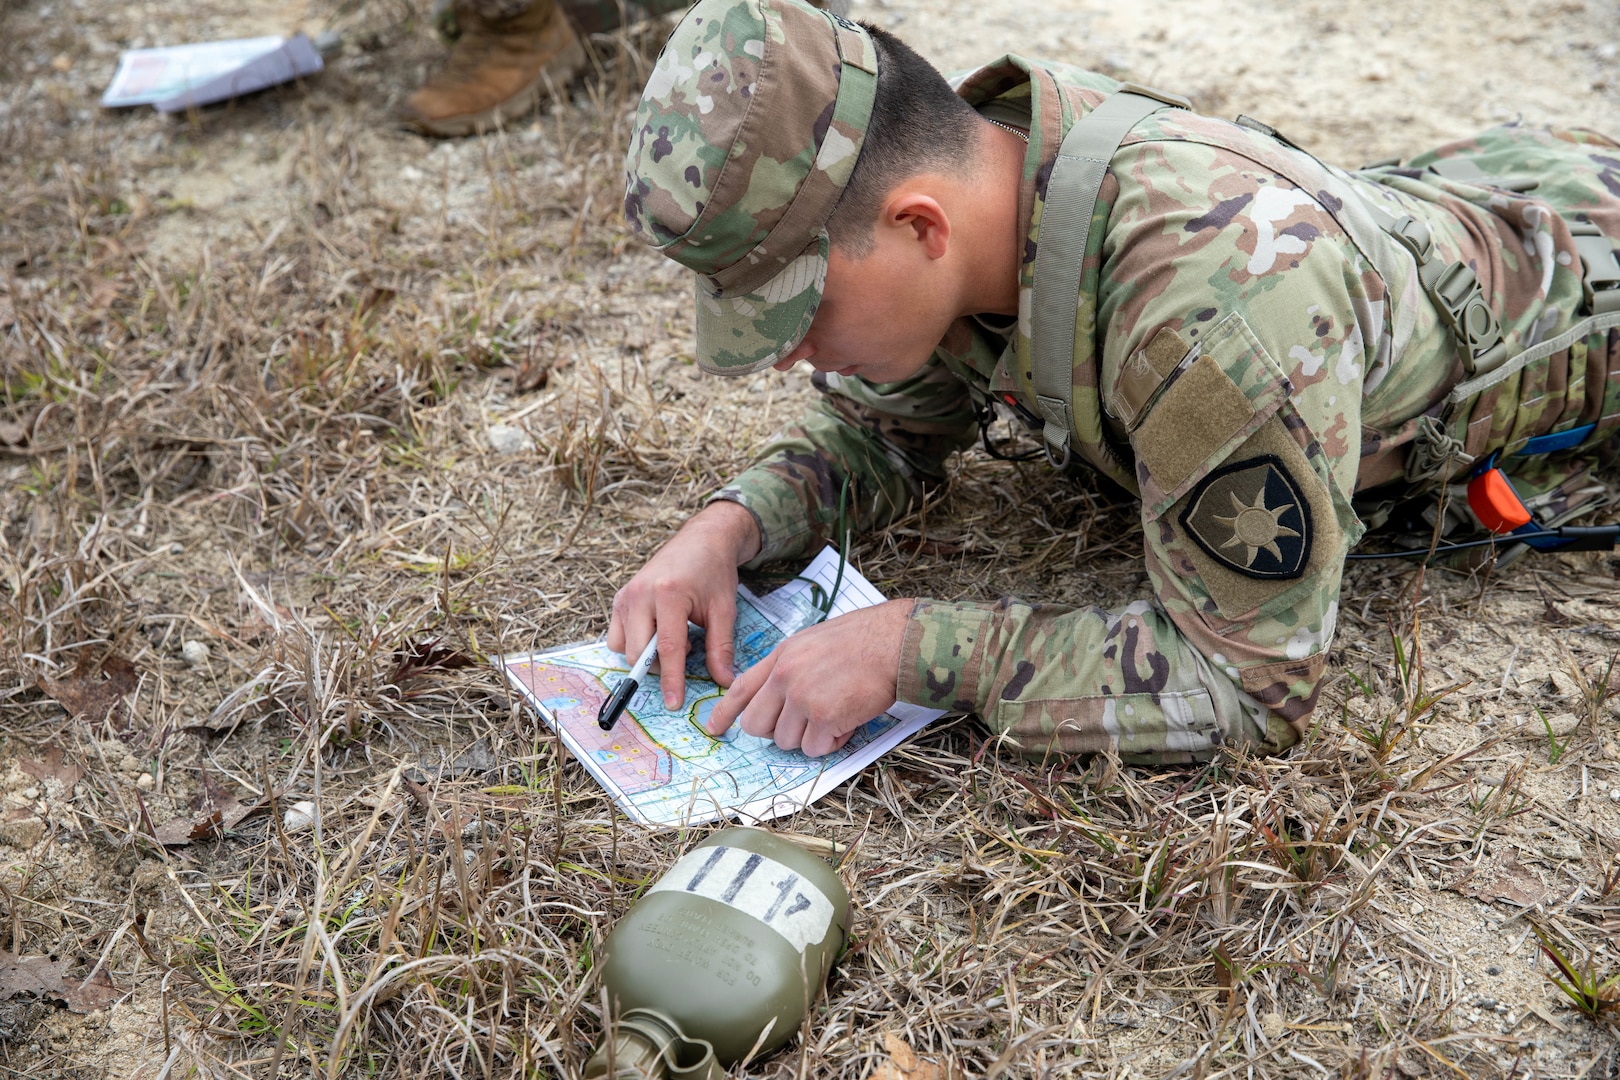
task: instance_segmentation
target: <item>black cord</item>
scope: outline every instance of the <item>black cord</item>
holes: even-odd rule
[[[996,418],[995,407],[987,402],[981,405],[974,405],[975,417],[980,430],[982,444],[987,454],[994,459],[1012,462],[1028,461],[1044,456],[1044,448],[1018,453],[1010,453],[994,445],[990,436],[990,426]],[[1017,439],[1015,435],[1009,437],[1005,445],[1011,447]]]
[[[1392,552],[1354,553],[1346,555],[1346,560],[1366,560],[1425,557],[1486,546],[1505,546],[1533,539],[1546,538],[1558,538],[1568,540],[1568,544],[1541,550],[1558,551],[1613,550],[1616,539],[1620,537],[1620,525],[1589,527],[1564,526],[1525,533],[1502,534],[1480,540],[1443,544],[1430,548],[1410,549]]]

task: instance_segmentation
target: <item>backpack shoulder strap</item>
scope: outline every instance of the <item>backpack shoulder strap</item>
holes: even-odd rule
[[[1081,274],[1097,198],[1108,164],[1126,135],[1141,120],[1165,107],[1191,109],[1190,101],[1178,96],[1127,83],[1077,122],[1066,133],[1050,175],[1039,232],[1032,301],[1031,344],[1032,376],[1048,459],[1060,469],[1068,464],[1073,420],[1073,359]]]

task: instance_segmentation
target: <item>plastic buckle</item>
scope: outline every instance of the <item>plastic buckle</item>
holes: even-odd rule
[[[1413,255],[1420,265],[1428,262],[1432,254],[1432,237],[1427,226],[1408,215],[1402,215],[1388,230],[1391,236],[1399,242]]]
[[[1594,224],[1587,222],[1571,222],[1570,227],[1582,265],[1582,280],[1583,296],[1587,311],[1593,314],[1606,314],[1620,310],[1620,258],[1610,241]]]
[[[1471,377],[1491,372],[1507,360],[1507,351],[1497,318],[1487,302],[1474,271],[1463,263],[1453,263],[1446,267],[1429,290],[1440,309],[1439,313],[1452,331],[1462,352],[1465,372]]]

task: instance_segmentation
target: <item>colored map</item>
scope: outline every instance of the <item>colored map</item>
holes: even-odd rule
[[[656,678],[645,679],[612,732],[602,732],[596,723],[600,706],[628,673],[630,661],[601,642],[584,643],[538,653],[501,658],[509,679],[630,817],[647,825],[694,824],[730,816],[762,821],[798,810],[851,776],[940,714],[901,704],[863,726],[841,750],[816,760],[745,734],[736,726],[717,739],[703,729],[721,691],[705,668],[702,630],[690,636],[685,699],[679,710],[666,710]],[[883,601],[880,593],[847,563],[840,570],[838,553],[829,549],[810,564],[799,578],[764,597],[740,587],[735,637],[737,669],[744,670],[767,655],[785,636],[818,620],[836,582],[838,589],[830,610],[834,615]]]

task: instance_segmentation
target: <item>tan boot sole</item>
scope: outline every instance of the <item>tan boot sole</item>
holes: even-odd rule
[[[522,118],[536,106],[543,95],[553,88],[561,92],[587,64],[583,45],[576,39],[543,67],[536,77],[515,94],[496,104],[480,111],[433,118],[410,115],[403,116],[405,122],[419,131],[432,136],[450,138],[483,133]],[[559,81],[553,75],[549,88],[547,84],[551,69],[560,68],[568,72],[566,79]]]

